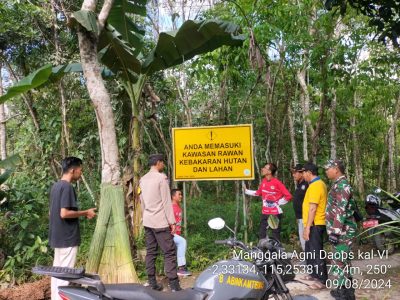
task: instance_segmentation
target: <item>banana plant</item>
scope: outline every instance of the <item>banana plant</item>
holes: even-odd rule
[[[239,26],[229,22],[216,20],[186,21],[177,31],[165,32],[161,33],[154,49],[147,56],[143,52],[143,42],[145,31],[134,20],[139,16],[145,17],[147,0],[114,0],[104,29],[100,31],[97,16],[93,11],[83,9],[73,13],[73,23],[98,38],[97,48],[99,61],[106,67],[103,71],[103,76],[107,74],[116,76],[122,83],[130,98],[132,107],[133,131],[132,141],[134,157],[133,165],[135,176],[137,181],[139,166],[139,98],[147,77],[155,72],[178,65],[200,54],[212,51],[224,45],[233,46],[240,46],[245,38],[241,33]],[[107,264],[107,269],[111,269],[111,260],[103,261],[107,255],[103,247],[112,239],[116,249],[129,251],[129,237],[122,231],[116,228],[109,222],[111,215],[117,225],[116,218],[123,219],[123,204],[122,187],[109,184],[102,189],[100,201],[100,212],[89,252],[88,270],[101,273],[98,266]],[[13,87],[9,88],[8,92],[0,98],[0,103],[34,88],[38,88],[44,84],[56,80],[68,72],[81,72],[83,68],[76,64],[53,67],[46,65],[27,76]],[[109,143],[109,139],[101,139],[102,149],[106,148],[104,143]],[[103,178],[104,170],[102,170],[102,183],[111,183]],[[140,217],[140,206],[134,214]],[[139,219],[135,219],[135,225],[139,224]],[[129,255],[125,255],[126,261],[129,261]],[[136,280],[134,275],[130,280]],[[118,236],[112,232],[119,232]],[[112,177],[118,179],[119,175]]]

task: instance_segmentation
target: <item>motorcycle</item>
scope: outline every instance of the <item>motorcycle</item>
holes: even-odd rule
[[[363,228],[368,229],[375,245],[378,250],[387,252],[387,254],[392,254],[395,250],[395,241],[399,238],[393,230],[389,230],[385,225],[390,226],[398,226],[400,223],[400,192],[393,195],[377,187],[371,194],[367,195],[365,202],[365,209],[367,214],[366,218],[363,222]],[[389,206],[385,207],[385,203]],[[398,223],[395,225],[392,223]]]
[[[210,266],[199,275],[193,287],[176,292],[161,292],[139,284],[104,284],[98,275],[86,273],[84,268],[71,268],[43,266],[37,266],[32,269],[33,273],[50,276],[67,281],[75,285],[59,287],[59,295],[64,300],[91,300],[100,299],[131,300],[135,299],[140,300],[210,300],[249,299],[270,299],[268,298],[291,300],[293,299],[278,269],[278,260],[267,257],[266,253],[279,252],[283,249],[277,241],[269,239],[261,240],[258,247],[249,247],[234,237],[223,240],[216,240],[216,244],[237,248],[243,251],[243,256],[217,262]],[[214,218],[208,223],[211,228],[219,230],[225,227],[231,230],[221,218]],[[247,260],[252,257],[252,261]],[[290,260],[285,262],[290,264]]]

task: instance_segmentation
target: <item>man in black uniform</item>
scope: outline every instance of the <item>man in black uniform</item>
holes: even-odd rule
[[[96,208],[91,208],[87,210],[79,210],[77,198],[74,188],[72,184],[80,179],[82,174],[82,160],[76,157],[68,157],[62,160],[62,168],[63,174],[60,180],[52,186],[50,194],[50,208],[49,241],[50,247],[54,249],[54,257],[53,266],[66,267],[74,267],[78,249],[80,242],[79,217],[84,217],[91,219],[95,217],[95,212]],[[70,282],[51,277],[51,300],[62,300],[58,293],[58,286],[66,285]]]
[[[304,227],[302,217],[302,207],[305,194],[308,187],[308,182],[305,181],[303,177],[303,164],[297,164],[291,169],[292,175],[296,183],[296,189],[294,193],[293,205],[298,226],[299,239],[301,244],[301,247],[304,252],[305,249],[305,241],[303,235]]]

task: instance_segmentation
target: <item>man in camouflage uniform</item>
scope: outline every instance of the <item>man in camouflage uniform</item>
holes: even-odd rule
[[[339,160],[329,160],[324,167],[327,176],[333,183],[328,195],[328,200],[326,208],[326,227],[330,243],[333,245],[334,255],[332,262],[333,266],[332,268],[333,274],[337,280],[337,289],[331,291],[331,295],[336,299],[345,300],[351,300],[355,299],[354,290],[352,286],[352,275],[349,271],[351,266],[349,256],[352,244],[356,234],[357,225],[354,218],[355,202],[353,198],[353,190],[344,174],[345,170],[343,162]]]

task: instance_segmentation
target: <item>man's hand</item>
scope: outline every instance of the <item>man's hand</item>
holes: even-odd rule
[[[284,198],[282,198],[278,200],[278,205],[284,205],[288,203],[288,201]]]
[[[256,196],[256,191],[254,190],[245,189],[245,194],[251,196]]]
[[[170,227],[172,236],[173,235],[174,235],[176,231],[176,225],[175,224],[171,224]]]
[[[328,237],[329,242],[333,245],[337,245],[339,241],[339,236],[335,234],[330,234]]]
[[[87,219],[91,219],[95,217],[96,215],[95,210],[96,212],[97,208],[91,208],[87,210],[86,211],[86,217]]]
[[[310,229],[310,227],[305,227],[303,233],[303,238],[305,241],[309,241]]]

